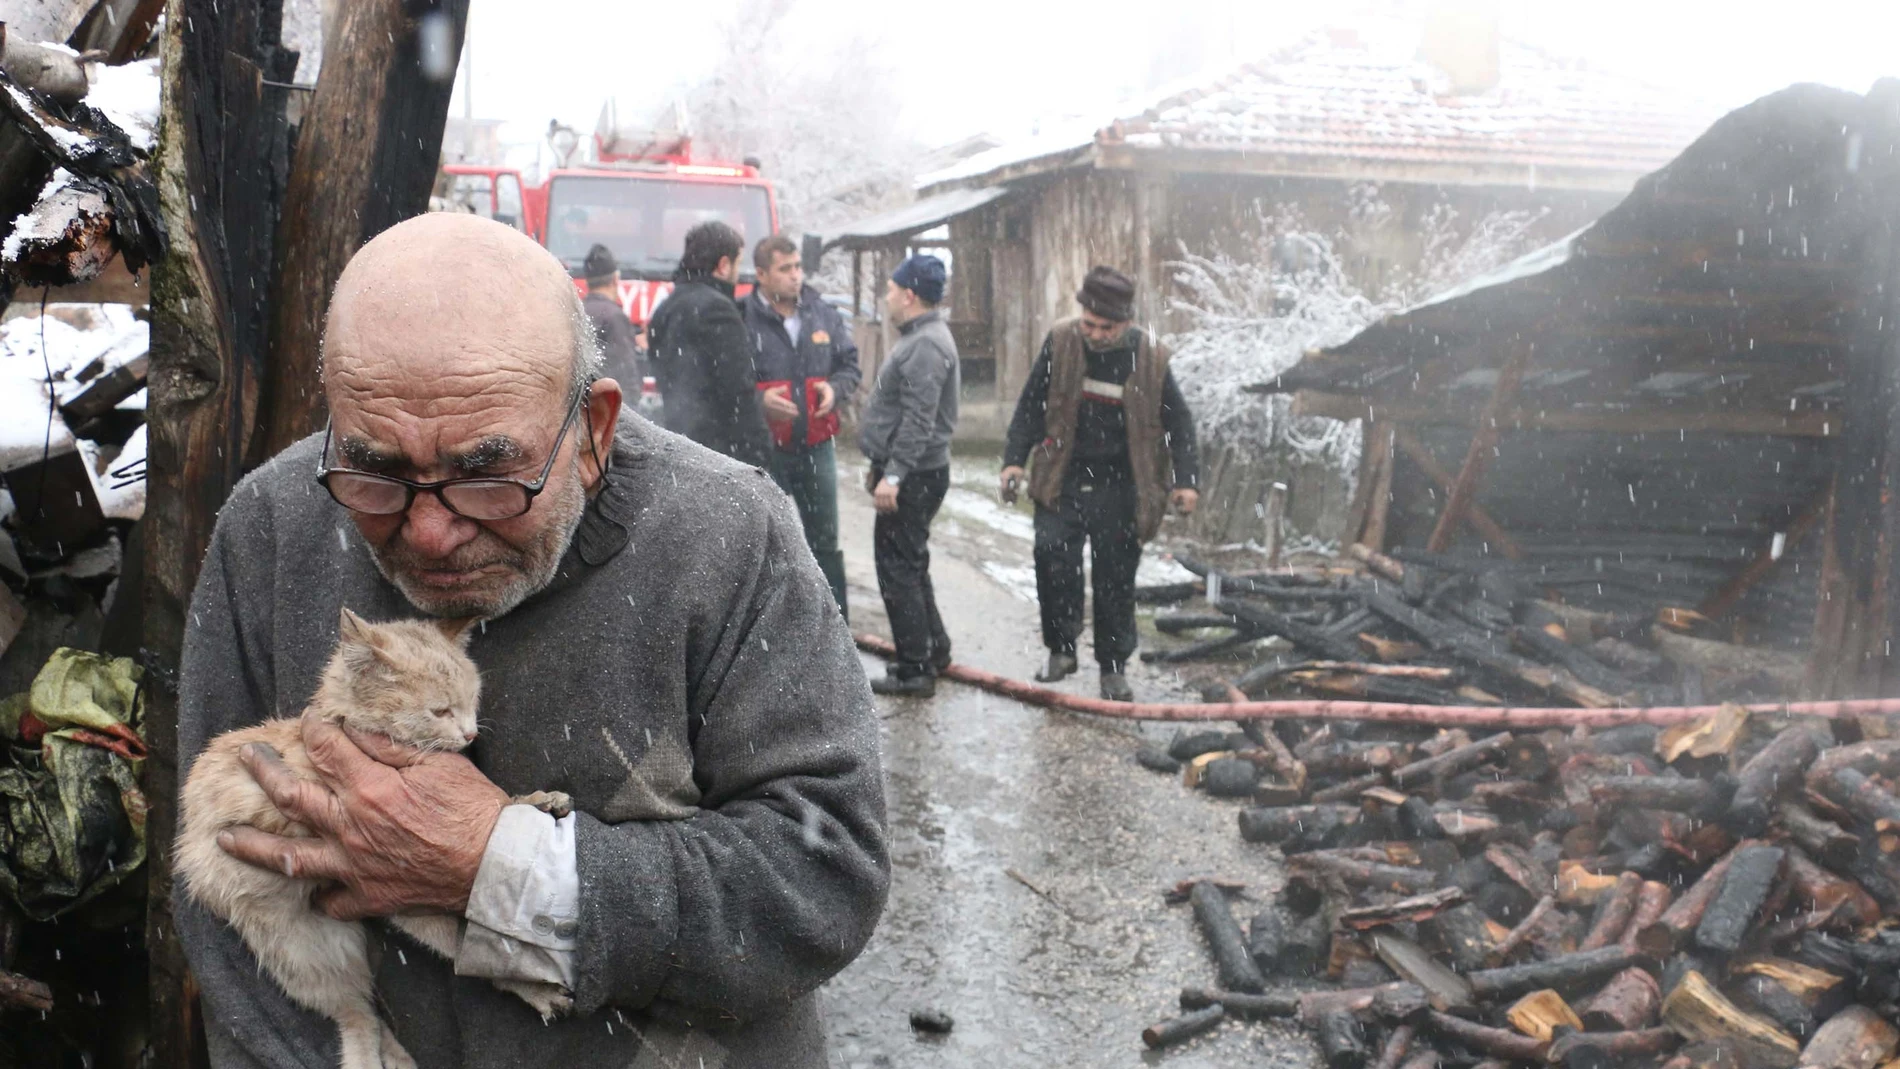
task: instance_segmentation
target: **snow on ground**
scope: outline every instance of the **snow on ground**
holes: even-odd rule
[[[134,147],[149,153],[154,145],[160,105],[159,59],[154,58],[118,66],[95,65],[89,69],[90,89],[84,103],[97,109],[126,134]]]

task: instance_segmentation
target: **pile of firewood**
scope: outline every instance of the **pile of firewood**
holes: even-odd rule
[[[1330,1069],[1555,1063],[1571,1067],[1628,1066],[1863,1069],[1900,1064],[1900,927],[1882,917],[1900,908],[1900,738],[1847,739],[1876,724],[1764,716],[1726,705],[1714,716],[1663,729],[1643,725],[1470,737],[1465,731],[1361,721],[1248,723],[1244,732],[1183,733],[1144,763],[1180,762],[1191,785],[1251,801],[1237,816],[1241,836],[1285,853],[1287,885],[1242,931],[1227,886],[1209,879],[1182,886],[1218,966],[1219,987],[1183,990],[1181,1015],[1143,1033],[1150,1046],[1164,1046],[1233,1018],[1293,1017],[1314,1032]]]
[[[1628,706],[1778,699],[1802,685],[1806,664],[1797,654],[1730,643],[1719,622],[1690,607],[1659,603],[1642,612],[1597,612],[1561,601],[1563,577],[1486,569],[1483,562],[1401,550],[1402,560],[1353,545],[1347,558],[1326,565],[1245,575],[1229,575],[1178,552],[1175,559],[1201,579],[1137,589],[1138,600],[1160,605],[1202,599],[1204,607],[1159,610],[1152,621],[1165,634],[1194,636],[1186,646],[1144,653],[1148,661],[1175,664],[1247,656],[1266,638],[1271,651],[1236,678],[1217,680],[1204,691],[1209,702],[1303,696],[1417,704]]]

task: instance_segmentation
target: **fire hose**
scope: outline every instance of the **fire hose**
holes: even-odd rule
[[[1602,728],[1626,724],[1668,725],[1699,720],[1719,712],[1721,705],[1578,708],[1433,705],[1324,699],[1187,703],[1120,702],[1069,694],[954,662],[937,675],[1028,704],[1112,718],[1163,721],[1270,720],[1282,719],[1360,720],[1445,726],[1532,729],[1578,727]],[[1750,712],[1835,719],[1900,714],[1900,698],[1738,703]],[[894,656],[894,646],[882,637],[862,633],[855,638],[859,649],[886,658]]]

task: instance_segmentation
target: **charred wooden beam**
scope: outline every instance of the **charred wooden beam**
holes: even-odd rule
[[[1593,800],[1606,804],[1668,811],[1685,814],[1709,813],[1717,810],[1725,799],[1723,793],[1715,782],[1698,778],[1653,776],[1607,776],[1596,780],[1590,789]]]
[[[1453,907],[1466,901],[1464,889],[1453,886],[1405,898],[1386,904],[1359,907],[1342,911],[1336,920],[1343,927],[1358,931],[1364,931],[1405,921],[1422,922],[1438,916]]]
[[[1262,635],[1277,635],[1313,654],[1335,661],[1352,661],[1358,658],[1358,650],[1351,641],[1329,634],[1320,628],[1293,620],[1285,614],[1238,598],[1222,597],[1216,604],[1217,608],[1239,619]]]
[[[1493,1055],[1512,1061],[1542,1063],[1550,1044],[1512,1031],[1485,1026],[1438,1011],[1431,1011],[1427,1018],[1430,1028],[1439,1035],[1455,1041],[1476,1052]]]
[[[1742,1006],[1757,1013],[1797,1039],[1811,1035],[1817,1026],[1815,1016],[1807,1004],[1780,982],[1768,975],[1744,975],[1734,986],[1734,995]]]
[[[1199,1010],[1215,1005],[1223,1006],[1227,1016],[1246,1019],[1286,1018],[1296,1016],[1299,1006],[1299,992],[1269,992],[1257,994],[1191,987],[1182,989],[1179,1000],[1180,1007],[1185,1010]]]
[[[1141,1035],[1145,1045],[1151,1049],[1160,1049],[1189,1039],[1218,1027],[1224,1017],[1224,1007],[1217,1003],[1201,1009],[1156,1024],[1144,1029]]]
[[[1545,895],[1539,899],[1518,924],[1512,928],[1506,936],[1500,940],[1488,956],[1488,960],[1495,964],[1501,964],[1509,959],[1520,948],[1528,943],[1536,931],[1556,909],[1557,899],[1551,895]]]
[[[1191,906],[1216,961],[1220,981],[1223,987],[1242,992],[1257,993],[1265,989],[1265,980],[1248,951],[1246,939],[1234,918],[1224,891],[1206,882],[1198,882],[1190,893]]]
[[[1336,879],[1350,886],[1371,888],[1405,894],[1418,894],[1438,887],[1439,877],[1430,870],[1370,862],[1316,853],[1304,853],[1288,858],[1291,871],[1309,873],[1323,879]]]
[[[1388,594],[1374,591],[1366,595],[1367,607],[1416,635],[1429,646],[1453,652],[1487,668],[1586,707],[1607,707],[1617,704],[1613,696],[1580,682],[1566,670],[1551,668],[1496,648],[1496,644],[1470,627],[1434,617]]]
[[[1731,1044],[1741,1053],[1745,1064],[1766,1069],[1792,1069],[1799,1060],[1800,1048],[1796,1041],[1771,1023],[1736,1006],[1725,997],[1698,971],[1689,971],[1664,1000],[1663,1018],[1668,1027],[1689,1039]]]
[[[1636,946],[1643,953],[1657,960],[1666,959],[1680,949],[1700,923],[1709,904],[1720,890],[1736,851],[1732,850],[1703,873],[1701,877],[1669,906],[1658,920],[1637,933]]]
[[[1785,868],[1796,907],[1823,911],[1846,926],[1859,927],[1877,923],[1882,913],[1879,905],[1859,884],[1820,867],[1799,848],[1787,850]]]
[[[1638,874],[1626,871],[1619,876],[1617,883],[1598,903],[1597,910],[1586,935],[1577,948],[1586,951],[1620,943],[1624,932],[1636,908],[1638,896],[1645,882]]]
[[[1819,756],[1820,744],[1813,730],[1804,725],[1795,725],[1782,730],[1737,773],[1735,790],[1724,822],[1738,835],[1751,836],[1763,834],[1769,824],[1777,801],[1787,792],[1800,786],[1805,769]]]
[[[1476,995],[1483,1000],[1509,998],[1542,988],[1552,988],[1561,992],[1574,991],[1610,976],[1642,961],[1640,955],[1630,953],[1619,946],[1609,946],[1595,950],[1578,952],[1542,961],[1479,971],[1467,976]]]
[[[1293,844],[1310,850],[1337,841],[1344,829],[1358,822],[1360,814],[1356,807],[1337,805],[1306,805],[1277,807],[1256,807],[1241,810],[1237,817],[1241,837],[1248,842],[1276,844]]]
[[[1613,1069],[1638,1064],[1675,1049],[1681,1042],[1681,1037],[1669,1028],[1650,1028],[1640,1030],[1616,1032],[1580,1032],[1555,1039],[1547,1053],[1547,1061],[1564,1069]]]
[[[1398,425],[1395,429],[1394,444],[1426,477],[1448,494],[1455,484],[1455,477],[1439,463],[1436,457],[1405,427]],[[1508,559],[1519,560],[1524,559],[1524,552],[1514,539],[1475,500],[1470,503],[1465,518],[1480,538],[1499,547],[1500,552]]]
[[[1328,1013],[1319,1020],[1317,1028],[1320,1050],[1328,1069],[1362,1069],[1372,1056],[1363,1026],[1355,1014],[1343,1011]]]
[[[1844,830],[1838,825],[1815,814],[1808,806],[1797,800],[1790,799],[1780,802],[1776,810],[1776,820],[1793,841],[1820,863],[1838,870],[1850,865],[1859,852],[1860,838]]]
[[[1447,493],[1446,503],[1427,542],[1427,550],[1435,553],[1445,551],[1459,527],[1466,520],[1484,472],[1495,453],[1500,429],[1499,418],[1514,405],[1531,349],[1529,342],[1520,342],[1504,361],[1492,394],[1475,428],[1465,459],[1451,488]]]
[[[1636,907],[1617,943],[1633,953],[1639,951],[1638,939],[1641,933],[1661,918],[1671,903],[1673,894],[1667,884],[1656,881],[1645,881],[1640,889]]]
[[[1510,732],[1500,732],[1484,739],[1451,749],[1440,754],[1415,761],[1398,768],[1392,774],[1393,783],[1401,788],[1457,774],[1475,767],[1502,754],[1513,738]]]
[[[1779,874],[1785,853],[1781,848],[1764,845],[1752,845],[1738,848],[1730,856],[1730,862],[1720,889],[1710,902],[1695,930],[1696,944],[1706,950],[1719,953],[1732,953],[1739,949],[1757,914],[1767,899]]]
[[[1373,1064],[1373,1069],[1399,1069],[1411,1050],[1416,1034],[1416,1029],[1410,1024],[1400,1024],[1390,1030],[1376,1060]]]

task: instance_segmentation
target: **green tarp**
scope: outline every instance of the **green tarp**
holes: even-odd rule
[[[35,920],[45,921],[69,912],[133,874],[145,859],[146,802],[137,780],[145,752],[140,730],[139,669],[130,658],[110,658],[64,647],[54,653],[26,693],[0,700],[0,895]]]

